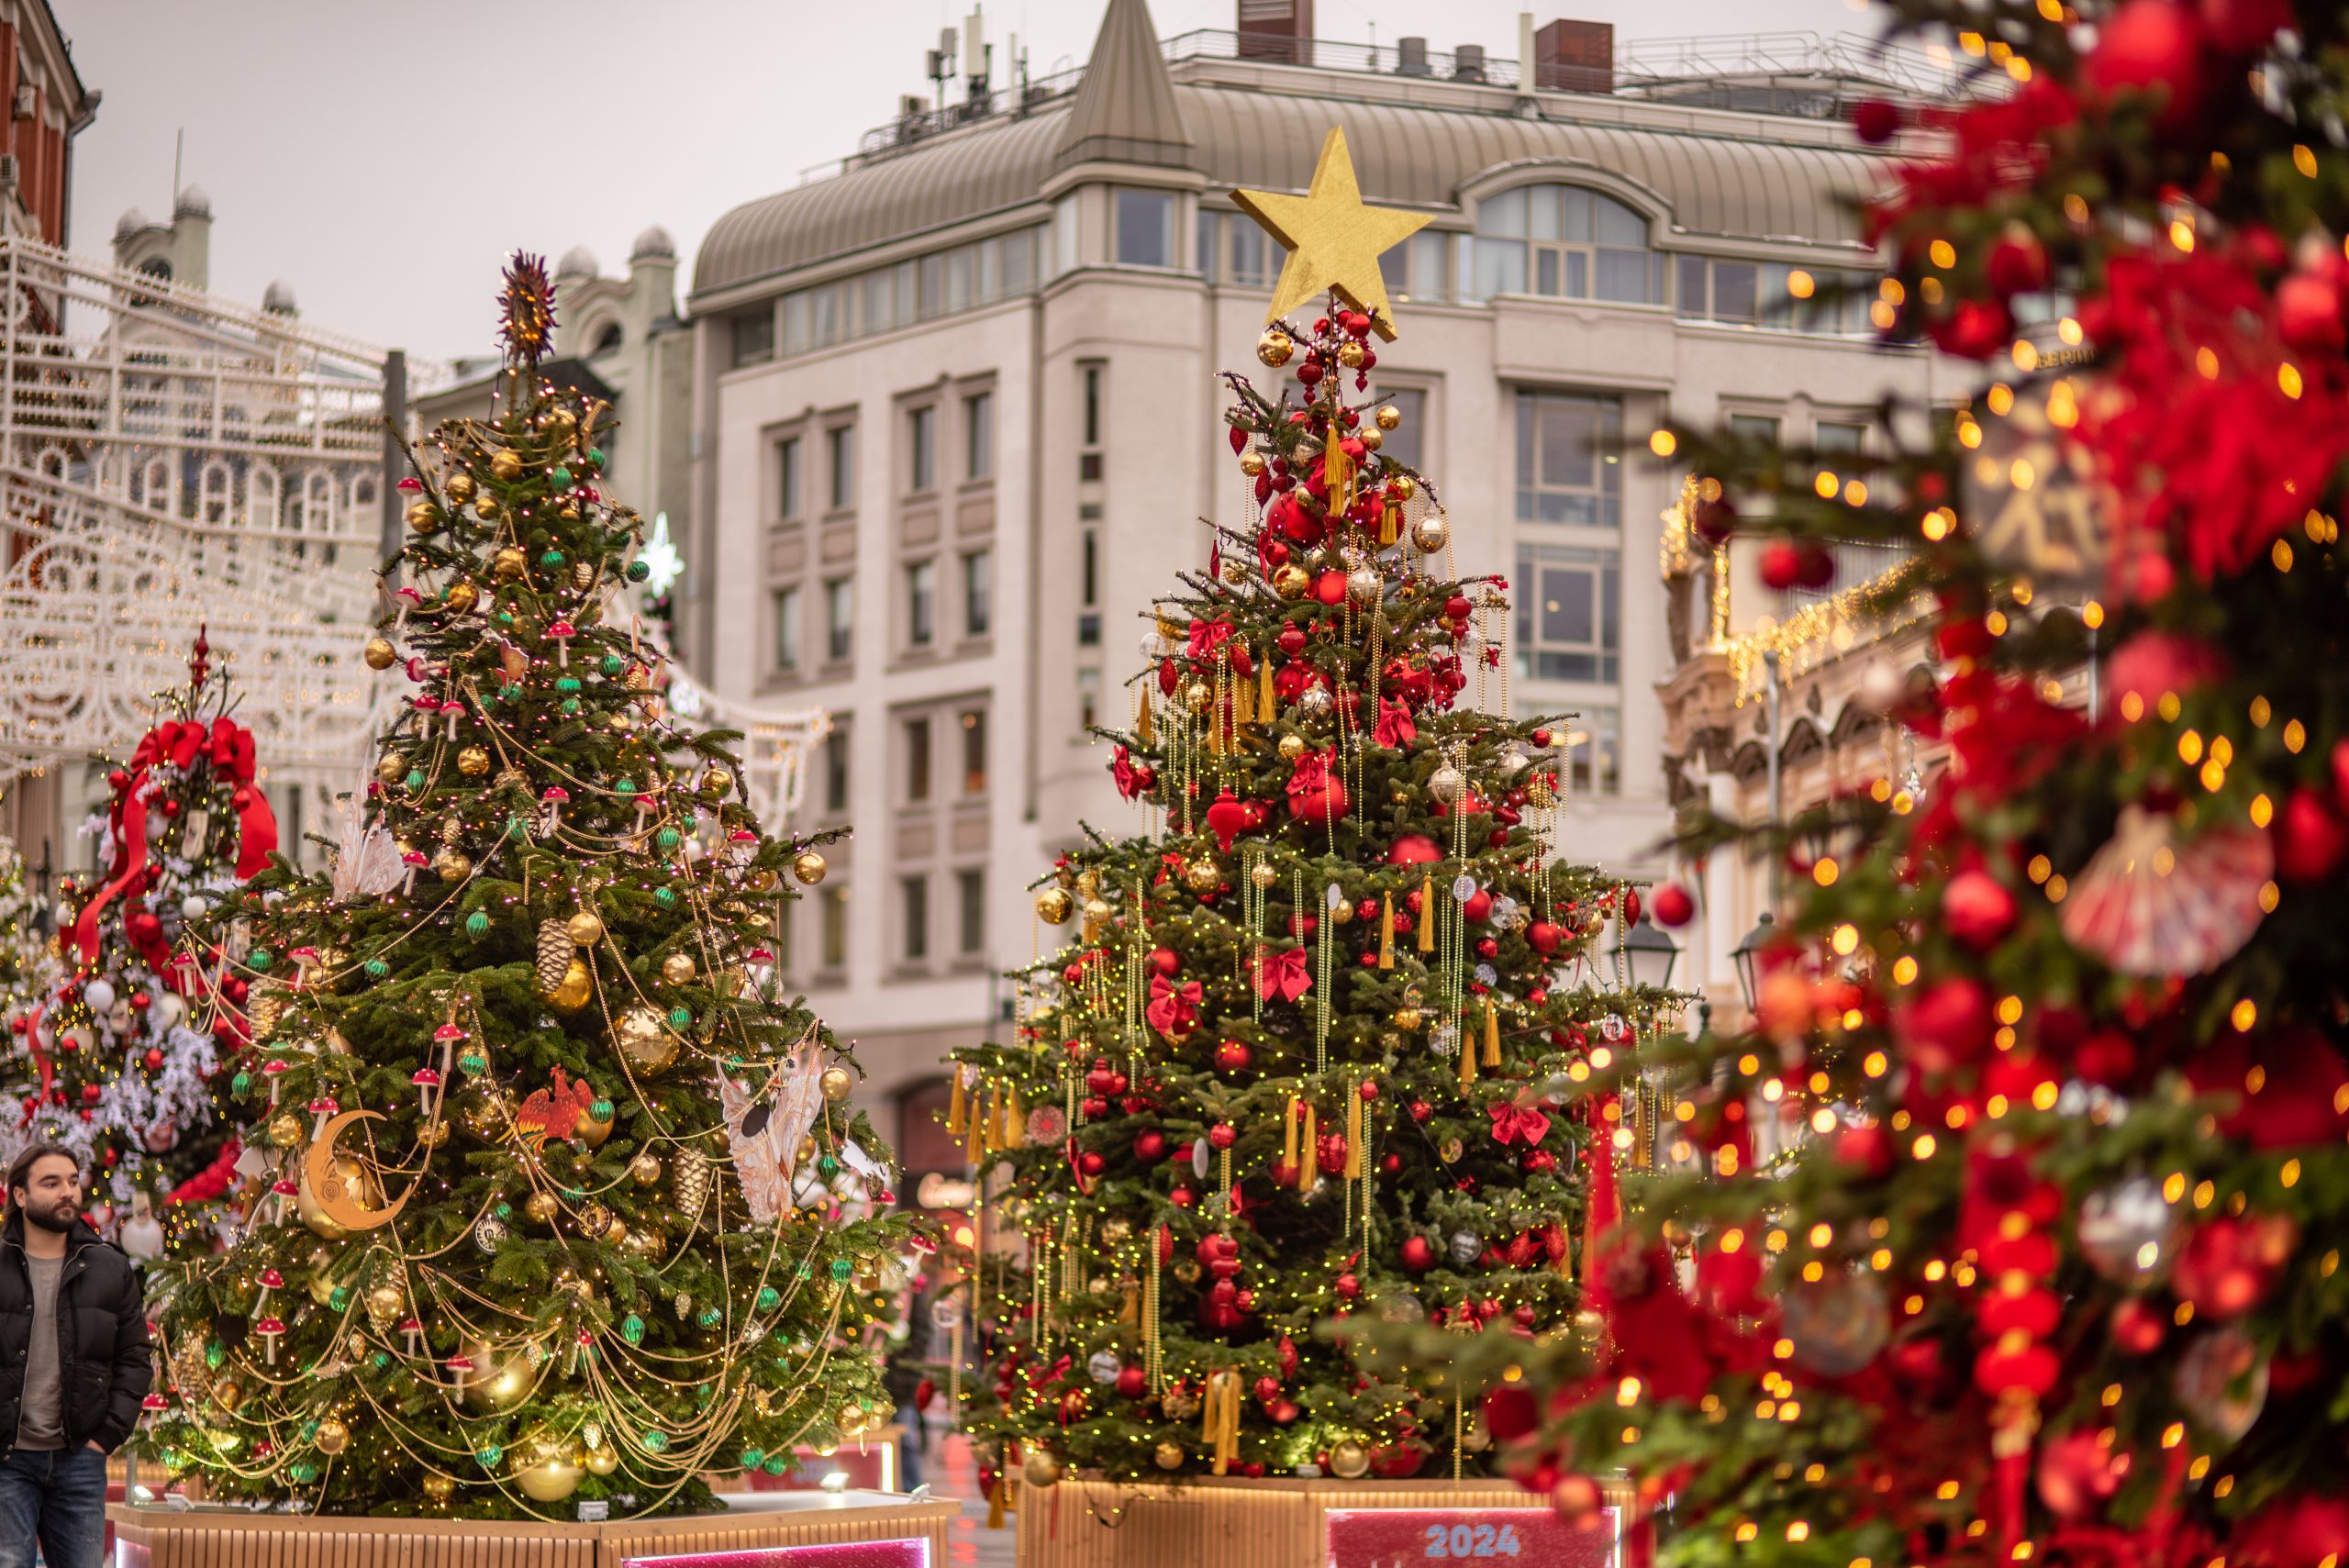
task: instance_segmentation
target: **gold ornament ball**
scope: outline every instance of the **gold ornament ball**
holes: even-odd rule
[[[495,520],[500,514],[502,510],[495,497],[487,495],[480,495],[473,505],[477,517],[484,522]]]
[[[1240,465],[1243,473],[1252,478],[1264,473],[1268,467],[1267,460],[1262,452],[1252,448],[1241,455]]]
[[[550,1504],[562,1502],[576,1490],[583,1474],[583,1467],[560,1458],[551,1458],[519,1465],[515,1475],[516,1484],[524,1494],[535,1502]]]
[[[1411,538],[1414,547],[1422,553],[1429,554],[1436,553],[1444,548],[1450,537],[1447,520],[1440,515],[1431,514],[1419,519],[1411,528]]]
[[[699,784],[701,792],[707,795],[721,796],[732,788],[733,777],[729,771],[721,766],[712,765],[706,770],[700,778]]]
[[[1341,926],[1348,924],[1354,918],[1355,909],[1353,902],[1341,898],[1336,905],[1330,907],[1330,914],[1333,925]]]
[[[1276,745],[1278,754],[1284,762],[1294,763],[1302,756],[1307,748],[1307,742],[1301,735],[1292,731],[1283,734]]]
[[[558,406],[548,411],[540,421],[541,432],[560,447],[568,446],[576,435],[578,420],[569,409]]]
[[[1300,599],[1310,585],[1310,577],[1304,568],[1291,561],[1276,568],[1272,578],[1272,585],[1278,597],[1286,601],[1295,601]]]
[[[1173,1265],[1171,1271],[1178,1282],[1187,1285],[1196,1283],[1200,1276],[1201,1269],[1196,1259],[1186,1256],[1180,1256]]]
[[[498,550],[492,558],[493,575],[500,581],[513,581],[523,577],[527,571],[527,558],[524,552],[517,547],[507,546]]]
[[[1185,1462],[1185,1451],[1180,1445],[1171,1440],[1161,1440],[1154,1446],[1152,1457],[1157,1467],[1169,1472],[1179,1470]]]
[[[829,868],[822,854],[809,849],[796,856],[793,862],[793,875],[801,884],[812,886],[822,881]]]
[[[614,1128],[614,1117],[610,1114],[596,1117],[592,1103],[590,1108],[583,1113],[574,1127],[573,1138],[592,1150],[607,1140]]]
[[[371,1317],[395,1321],[401,1314],[406,1305],[405,1294],[398,1285],[386,1283],[372,1288],[367,1295],[367,1308]]]
[[[1248,579],[1250,569],[1246,562],[1236,555],[1224,561],[1221,569],[1222,579],[1226,584],[1235,586],[1244,584]]]
[[[677,1055],[677,1042],[662,1018],[649,1007],[639,1006],[625,1009],[615,1022],[616,1041],[624,1056],[637,1070],[654,1074],[668,1068]]]
[[[466,879],[473,868],[473,863],[470,857],[451,846],[444,846],[435,856],[432,862],[432,870],[444,883],[458,883]]]
[[[478,777],[488,773],[491,766],[491,759],[487,750],[478,746],[466,746],[460,751],[457,761],[460,773],[467,776]]]
[[[388,639],[378,636],[369,639],[362,648],[362,659],[369,668],[379,672],[388,669],[399,661],[397,650]]]
[[[459,472],[450,475],[444,486],[444,492],[452,504],[461,506],[473,498],[476,489],[475,483],[468,473]]]
[[[667,954],[661,962],[660,970],[662,979],[669,984],[681,985],[692,981],[696,973],[696,966],[691,955],[681,951]]]
[[[429,1499],[436,1503],[446,1503],[452,1495],[455,1484],[451,1476],[435,1473],[425,1475],[421,1482],[421,1488]]]
[[[1098,926],[1110,918],[1113,912],[1107,901],[1097,896],[1087,900],[1084,907],[1084,917],[1089,926]]]
[[[1391,1021],[1396,1029],[1407,1033],[1416,1031],[1421,1027],[1422,1016],[1419,1009],[1413,1007],[1397,1008],[1391,1017]]]
[[[600,1203],[591,1202],[578,1212],[577,1224],[581,1234],[591,1237],[602,1235],[608,1231],[616,1217],[611,1210]]]
[[[314,1435],[314,1440],[320,1452],[332,1456],[341,1453],[347,1447],[351,1439],[351,1432],[347,1424],[339,1418],[328,1417],[318,1421]]]
[[[657,1262],[665,1254],[667,1243],[665,1236],[658,1229],[631,1229],[621,1244],[624,1251],[632,1257],[647,1262]]]
[[[1375,568],[1366,565],[1355,569],[1347,578],[1347,595],[1358,608],[1368,609],[1378,603],[1383,594],[1383,578]]]
[[[473,1363],[471,1372],[462,1374],[462,1396],[465,1405],[477,1409],[498,1411],[511,1407],[529,1396],[536,1381],[527,1362],[518,1351],[502,1351],[480,1340],[465,1343],[462,1352]]]
[[[618,1469],[618,1456],[616,1449],[607,1445],[589,1449],[584,1462],[584,1467],[589,1473],[598,1476],[608,1476]]]
[[[1398,428],[1403,417],[1398,407],[1391,404],[1386,404],[1379,406],[1375,413],[1375,422],[1381,430],[1391,431]]]
[[[1058,926],[1066,922],[1073,912],[1074,901],[1068,891],[1057,885],[1051,885],[1039,891],[1034,900],[1037,916],[1048,925]]]
[[[444,1120],[434,1120],[417,1128],[415,1133],[417,1143],[428,1150],[436,1150],[445,1142],[450,1135],[450,1124]]]
[[[451,584],[444,592],[443,600],[448,610],[454,614],[463,615],[473,609],[479,600],[479,591],[471,581],[460,581]]]
[[[501,1095],[491,1090],[473,1090],[461,1096],[457,1110],[458,1119],[469,1134],[481,1141],[489,1142],[496,1141],[503,1136],[509,1115],[508,1107]]]
[[[1462,1445],[1464,1451],[1473,1453],[1480,1453],[1488,1449],[1493,1441],[1491,1434],[1480,1417],[1471,1422],[1464,1432]]]
[[[1358,439],[1366,451],[1375,452],[1383,447],[1384,438],[1382,432],[1375,426],[1363,428],[1358,434]]]
[[[270,1120],[269,1129],[270,1140],[280,1148],[292,1148],[304,1140],[300,1120],[290,1113],[282,1113]]]
[[[531,1193],[523,1204],[523,1212],[526,1218],[538,1224],[550,1224],[558,1213],[558,1202],[551,1192],[537,1190]]]
[[[1555,794],[1548,773],[1536,773],[1527,785],[1527,802],[1536,809],[1547,809],[1555,803]]]
[[[1193,713],[1204,713],[1213,702],[1213,691],[1208,683],[1203,680],[1193,680],[1185,689],[1184,695],[1186,703]]]
[[[1348,370],[1359,370],[1364,362],[1365,350],[1361,341],[1350,339],[1341,345],[1338,356],[1340,364]]]
[[[1396,500],[1408,501],[1416,494],[1417,484],[1409,473],[1397,473],[1387,482],[1387,491]]]
[[[1022,1464],[1022,1478],[1027,1485],[1041,1489],[1047,1489],[1058,1484],[1063,1474],[1063,1466],[1060,1458],[1046,1448],[1030,1448]],[[1285,344],[1286,339],[1284,334],[1282,339]]]
[[[1289,335],[1279,328],[1268,328],[1261,334],[1257,346],[1257,352],[1260,361],[1269,368],[1281,368],[1293,357],[1295,345]]]
[[[428,536],[438,529],[441,519],[440,510],[429,500],[419,499],[410,505],[406,513],[406,519],[410,528],[420,536]]]
[[[1105,1222],[1102,1229],[1102,1240],[1112,1247],[1121,1245],[1130,1239],[1132,1233],[1130,1223],[1123,1218],[1113,1218]]]
[[[835,1065],[825,1068],[819,1078],[819,1085],[826,1101],[839,1103],[847,1099],[852,1091],[853,1082],[852,1074],[844,1068]]]
[[[1212,893],[1219,887],[1222,880],[1222,871],[1210,855],[1203,854],[1190,863],[1186,873],[1186,884],[1193,891],[1203,895]]]
[[[584,962],[574,956],[570,962],[561,981],[547,999],[558,1012],[572,1013],[583,1008],[593,997],[595,989],[593,978]]]
[[[629,1174],[637,1184],[649,1186],[657,1184],[662,1174],[662,1167],[659,1157],[649,1151],[640,1151],[632,1158],[629,1166]]]
[[[396,783],[404,777],[408,770],[407,758],[396,751],[387,751],[379,758],[375,770],[377,779],[387,784]]]
[[[1260,890],[1269,890],[1278,883],[1278,873],[1269,860],[1259,860],[1250,869],[1249,875],[1251,883]]]
[[[592,947],[601,940],[605,933],[605,925],[597,915],[584,910],[569,917],[565,929],[570,940],[578,947]]]
[[[510,483],[521,475],[524,466],[521,457],[510,449],[502,449],[492,454],[489,466],[493,477],[502,483]]]
[[[1362,1444],[1350,1439],[1335,1443],[1330,1451],[1330,1468],[1333,1473],[1343,1479],[1357,1479],[1367,1473],[1369,1467],[1369,1454]]]
[[[630,1234],[629,1229],[622,1218],[614,1214],[602,1234],[606,1243],[616,1246],[624,1246]]]

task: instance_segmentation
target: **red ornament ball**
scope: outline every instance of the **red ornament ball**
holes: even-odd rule
[[[2201,110],[2206,90],[2209,38],[2195,9],[2174,0],[2128,0],[2099,25],[2097,44],[2085,61],[2082,78],[2091,89],[2107,95],[2132,89],[2163,96],[2154,122],[2165,128],[2184,128]]]
[[[1139,1366],[1128,1365],[1120,1369],[1115,1381],[1116,1389],[1120,1396],[1130,1399],[1139,1399],[1147,1392],[1147,1373]]]
[[[1694,900],[1686,888],[1678,883],[1666,883],[1653,891],[1650,907],[1651,916],[1658,925],[1670,929],[1676,929],[1686,924],[1695,914]]]
[[[1233,1040],[1225,1040],[1217,1046],[1215,1056],[1216,1065],[1220,1071],[1238,1072],[1246,1070],[1252,1064],[1252,1053],[1245,1043]]]
[[[1444,858],[1444,852],[1432,838],[1423,834],[1407,833],[1397,837],[1390,844],[1386,857],[1387,863],[1394,865],[1419,864],[1440,862]]]
[[[1398,1258],[1403,1266],[1414,1273],[1423,1273],[1433,1267],[1437,1260],[1434,1247],[1422,1236],[1414,1235],[1405,1238],[1398,1250]]]
[[[1968,869],[1953,876],[1943,889],[1942,906],[1945,926],[1959,941],[1979,952],[1995,945],[2014,924],[2018,908],[2013,895],[1998,881],[1981,869]]]

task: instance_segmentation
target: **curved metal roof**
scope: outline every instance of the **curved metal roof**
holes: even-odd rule
[[[1177,83],[1173,89],[1193,144],[1190,162],[1216,185],[1305,190],[1327,128],[1344,126],[1366,199],[1423,208],[1456,207],[1462,187],[1487,172],[1524,161],[1574,160],[1619,175],[1653,191],[1683,230],[1709,234],[1840,241],[1861,238],[1852,206],[1883,187],[1889,160],[1867,152],[1659,129],[1499,116],[1421,104],[1386,104],[1272,94],[1209,83]],[[829,180],[762,198],[728,212],[711,228],[696,261],[695,293],[707,293],[1031,201],[1052,174],[1070,110],[1062,103],[1026,118],[985,121]]]

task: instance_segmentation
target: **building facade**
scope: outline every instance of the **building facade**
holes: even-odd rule
[[[1773,419],[1790,441],[1861,431],[1880,397],[1933,395],[1932,357],[1873,343],[1863,300],[1826,306],[1829,280],[1875,272],[1854,207],[1882,183],[1886,164],[1831,115],[1852,83],[1825,73],[1644,68],[1585,23],[1521,29],[1534,69],[1411,40],[1375,52],[1260,30],[1157,39],[1141,0],[1113,0],[1083,71],[998,93],[974,73],[968,104],[933,110],[915,101],[837,175],[743,206],[718,220],[700,251],[691,294],[695,509],[683,603],[691,662],[726,695],[823,704],[837,725],[798,824],[854,826],[826,883],[796,907],[786,962],[817,1007],[856,1040],[877,1095],[919,1095],[946,1049],[985,1037],[1008,997],[997,973],[1030,958],[1036,938],[1027,887],[1088,826],[1114,835],[1140,826],[1109,785],[1094,725],[1122,726],[1153,597],[1208,559],[1207,518],[1241,527],[1252,515],[1222,439],[1220,368],[1251,371],[1280,250],[1230,199],[1235,186],[1303,191],[1328,128],[1344,128],[1366,201],[1427,212],[1431,223],[1385,260],[1401,338],[1379,348],[1374,386],[1404,415],[1386,449],[1424,470],[1453,522],[1458,571],[1508,578],[1514,707],[1570,714],[1570,844],[1630,873],[1660,873],[1670,807],[1663,686],[1676,672],[1658,549],[1683,476],[1637,444],[1667,419]]]

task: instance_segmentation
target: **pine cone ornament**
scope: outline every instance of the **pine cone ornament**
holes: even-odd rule
[[[542,995],[551,996],[562,985],[576,951],[576,944],[567,929],[567,922],[559,918],[541,921],[538,933],[536,968],[538,985]]]
[[[697,1218],[709,1195],[711,1188],[711,1165],[707,1156],[696,1150],[685,1150],[677,1153],[673,1162],[674,1194],[675,1205],[683,1219],[689,1224]]]

